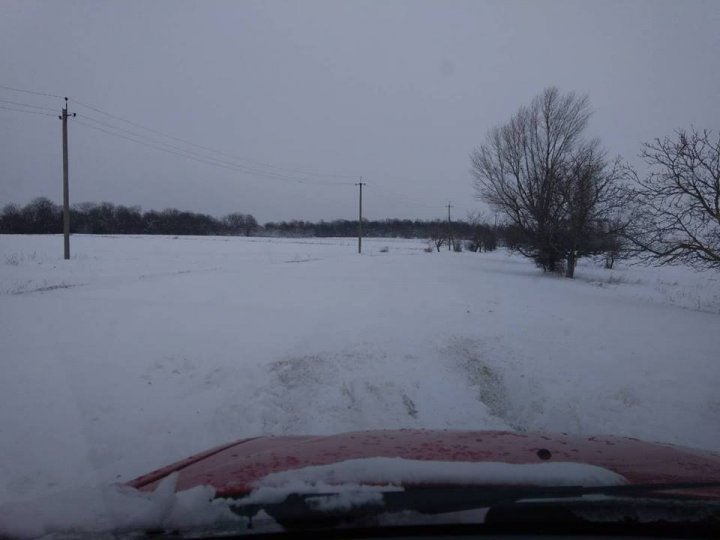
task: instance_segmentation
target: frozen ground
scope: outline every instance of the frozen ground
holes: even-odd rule
[[[616,434],[720,450],[720,274],[626,266],[610,272],[588,262],[580,266],[574,281],[543,275],[526,260],[500,252],[492,254],[424,253],[422,241],[367,240],[363,257],[356,255],[354,239],[272,239],[73,236],[73,260],[61,261],[62,241],[58,236],[0,236],[0,504],[27,499],[68,488],[125,480],[214,445],[257,434],[324,433],[363,429],[408,427],[537,430]]]

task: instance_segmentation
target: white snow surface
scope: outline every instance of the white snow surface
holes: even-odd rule
[[[200,486],[176,493],[177,473],[173,473],[160,482],[153,493],[142,492],[126,486],[116,484],[93,488],[79,488],[20,503],[7,503],[0,508],[0,535],[15,538],[35,538],[50,534],[63,534],[118,533],[149,530],[171,530],[216,527],[219,523],[245,525],[245,519],[231,512],[228,500],[214,499],[215,490],[208,486]]]
[[[189,455],[235,439],[266,434],[328,434],[362,429],[412,428],[540,430],[587,434],[615,434],[720,451],[720,274],[678,267],[657,269],[623,264],[610,271],[591,261],[581,262],[575,281],[542,274],[526,259],[507,253],[424,253],[424,241],[365,239],[363,256],[358,256],[354,239],[281,239],[214,237],[72,236],[72,260],[62,261],[62,236],[0,236],[0,504],[19,502],[75,489],[119,483]]]
[[[347,460],[326,465],[312,466],[269,474],[256,483],[257,487],[282,487],[299,482],[307,484],[322,482],[328,485],[354,483],[398,485],[410,484],[495,485],[578,486],[600,486],[621,485],[627,483],[624,477],[605,468],[581,463],[567,462],[555,462],[520,464],[496,462],[458,462],[427,460],[414,460],[398,458],[378,457]]]

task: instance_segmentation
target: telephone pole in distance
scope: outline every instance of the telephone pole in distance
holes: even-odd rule
[[[448,210],[448,250],[451,251],[452,249],[452,242],[451,221],[451,209],[453,206],[449,201],[447,206]]]
[[[360,181],[354,185],[359,186],[359,207],[358,230],[358,253],[360,254],[362,251],[362,193],[363,185],[366,185],[366,183],[362,182],[362,177],[360,177]]]
[[[69,175],[68,152],[68,132],[67,121],[69,117],[75,117],[76,113],[68,114],[68,98],[65,96],[65,104],[59,117],[62,121],[62,136],[63,158],[63,223],[64,245],[64,259],[67,260],[70,258],[70,224],[69,201]]]

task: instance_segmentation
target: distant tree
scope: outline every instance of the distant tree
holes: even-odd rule
[[[447,229],[441,225],[436,224],[436,226],[431,230],[430,235],[430,242],[434,245],[439,253],[441,248],[446,243],[447,239]]]
[[[627,207],[631,199],[631,194],[626,184],[626,168],[619,159],[609,164],[596,140],[578,149],[571,164],[564,182],[561,183],[562,199],[565,209],[565,217],[559,221],[560,243],[566,264],[566,277],[573,277],[577,260],[583,256],[603,254],[613,250],[618,257],[620,253],[620,233],[626,229],[633,219]]]
[[[8,204],[3,207],[2,215],[0,218],[0,233],[12,233],[19,234],[27,232],[21,208],[14,204]]]
[[[484,233],[482,237],[482,246],[483,252],[490,252],[496,250],[498,245],[497,234],[494,228],[488,225],[484,229]]]
[[[613,269],[615,262],[626,254],[626,245],[622,236],[615,234],[610,234],[606,239],[604,245],[605,249],[604,253],[605,263],[604,265],[606,269]]]
[[[162,229],[162,225],[160,213],[154,210],[150,210],[143,214],[143,224],[144,222],[143,231],[144,234],[163,234]]]
[[[118,228],[116,220],[115,208],[114,205],[108,202],[101,202],[100,204],[94,205],[88,210],[87,219],[91,224],[93,234],[112,234],[118,232]]]
[[[93,234],[92,224],[90,220],[90,212],[96,203],[86,202],[74,204],[70,208],[70,229],[71,233],[89,234]]]
[[[144,224],[140,206],[127,207],[125,206],[117,206],[115,209],[115,216],[116,232],[120,234],[141,234],[144,229]]]
[[[609,164],[597,140],[583,140],[583,134],[590,115],[589,98],[571,93],[562,96],[557,88],[549,88],[533,100],[529,107],[521,107],[508,123],[490,131],[486,142],[470,154],[477,195],[503,215],[512,226],[513,236],[509,246],[534,260],[544,271],[557,271],[564,266],[566,277],[573,277],[577,258],[602,251],[599,226],[615,203],[616,188],[620,183],[623,169],[619,161]]]
[[[222,220],[222,222],[228,232],[235,235],[244,234],[249,237],[248,228],[248,217],[254,221],[254,218],[241,213],[232,213],[225,216]],[[255,221],[255,228],[257,228],[257,224]]]
[[[690,131],[680,130],[672,137],[657,139],[644,145],[642,156],[651,169],[647,178],[636,177],[637,188],[636,197],[639,219],[629,237],[639,256],[648,261],[660,264],[687,264],[697,268],[709,268],[720,269],[720,135],[714,136],[710,131],[691,128]]]
[[[466,248],[468,251],[479,252],[482,248],[482,242],[481,227],[484,223],[485,220],[483,212],[473,212],[468,213],[467,220],[470,225],[470,231],[468,235],[468,239],[466,241]]]
[[[469,239],[466,245],[468,250],[477,252],[482,251],[486,252],[493,251],[497,248],[497,233],[494,227],[487,222],[485,215],[481,211],[468,214],[467,222],[469,226]]]
[[[43,197],[38,197],[22,208],[22,214],[26,232],[33,234],[39,234],[58,233],[62,232],[62,215],[60,207],[48,199]]]
[[[245,220],[243,225],[243,229],[245,236],[251,236],[258,228],[258,224],[255,218],[251,214],[245,215]]]

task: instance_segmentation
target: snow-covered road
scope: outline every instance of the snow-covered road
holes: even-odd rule
[[[537,430],[624,435],[720,450],[720,275],[682,269],[621,268],[610,272],[589,263],[581,264],[574,281],[540,274],[527,260],[504,253],[425,253],[422,241],[366,240],[364,256],[357,256],[353,239],[301,239],[73,236],[74,259],[62,262],[60,236],[0,236],[0,503],[33,497],[72,486],[121,481],[214,445],[257,434],[330,433],[357,429],[411,427]]]

